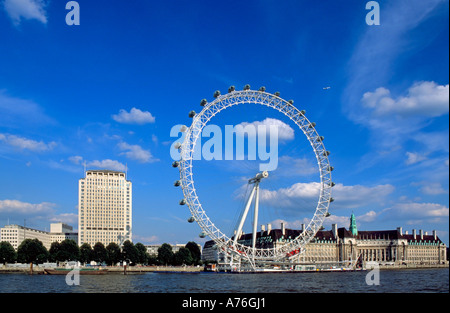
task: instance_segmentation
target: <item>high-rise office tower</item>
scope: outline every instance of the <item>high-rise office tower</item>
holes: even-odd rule
[[[132,235],[132,183],[126,179],[126,174],[122,172],[107,170],[88,170],[85,174],[85,178],[79,180],[78,222],[79,220],[78,242],[80,246],[84,243],[88,243],[93,247],[97,242],[101,242],[106,246],[113,241],[120,246],[126,239],[131,241]]]

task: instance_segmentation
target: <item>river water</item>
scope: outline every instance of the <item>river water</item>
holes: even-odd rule
[[[291,273],[242,274],[208,273],[172,273],[116,274],[111,274],[94,276],[82,275],[78,277],[79,281],[73,279],[68,281],[71,285],[67,284],[65,275],[0,274],[0,293],[236,293],[370,293],[449,293],[449,268],[440,269],[380,270],[376,281],[372,275],[367,282],[368,271],[355,272]]]

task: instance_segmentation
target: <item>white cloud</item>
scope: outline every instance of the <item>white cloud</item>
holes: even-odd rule
[[[415,164],[426,159],[426,157],[417,153],[410,152],[406,152],[406,153],[407,158],[405,162],[408,166],[409,165]]]
[[[119,171],[124,171],[126,170],[126,166],[123,164],[115,160],[107,159],[99,161],[100,160],[95,160],[88,163],[87,164],[88,167],[94,167],[102,169],[114,170]]]
[[[444,217],[448,222],[449,212],[449,208],[443,205],[435,203],[422,203],[412,202],[410,203],[400,203],[396,204],[391,207],[384,210],[383,213],[388,215],[390,219],[391,218],[399,218],[412,220],[423,219],[432,219],[435,221],[441,220],[442,222]]]
[[[81,164],[81,163],[83,159],[81,156],[72,156],[68,158],[71,163],[72,161],[72,163],[77,165]]]
[[[118,145],[119,149],[120,149],[127,152],[120,153],[126,155],[127,158],[134,160],[136,160],[142,163],[148,163],[158,161],[157,159],[154,159],[150,151],[148,150],[144,150],[141,146],[137,145],[131,145],[127,143],[123,142],[119,142]]]
[[[440,116],[449,113],[449,85],[439,85],[431,81],[425,81],[413,84],[408,90],[407,95],[394,99],[391,95],[389,90],[383,87],[378,88],[373,92],[367,92],[363,95],[362,102],[365,106],[372,109],[376,115],[383,116],[394,114],[406,117],[414,116],[423,118]]]
[[[155,118],[150,112],[146,111],[142,111],[133,107],[128,113],[125,109],[120,109],[119,114],[112,115],[112,118],[116,121],[120,123],[129,124],[138,124],[140,125],[149,123],[153,123],[155,122]]]
[[[42,141],[37,141],[14,135],[8,134],[0,134],[0,141],[4,142],[8,145],[12,147],[17,148],[21,150],[28,150],[36,152],[43,152],[51,150],[57,145],[56,142],[45,143]]]
[[[11,200],[8,199],[4,200],[0,200],[0,213],[11,213],[28,216],[45,215],[52,214],[54,210],[55,205],[54,203],[44,202],[37,204],[30,203],[24,202],[17,200]]]
[[[290,140],[294,139],[294,130],[289,125],[285,123],[280,120],[272,118],[267,118],[262,121],[255,121],[250,123],[246,122],[242,122],[235,127],[237,134],[244,135],[245,128],[250,126],[255,130],[255,134],[258,134],[258,126],[263,126],[266,131],[267,135],[271,126],[275,126],[278,130],[278,140]]]
[[[290,211],[294,209],[299,211],[304,210],[313,210],[316,208],[320,190],[320,183],[314,182],[309,183],[296,183],[289,187],[275,190],[260,189],[260,202],[278,209]],[[332,197],[336,199],[331,206],[332,208],[341,209],[361,208],[369,206],[384,206],[388,195],[392,194],[395,189],[391,184],[368,187],[360,185],[348,186],[341,184],[336,184],[332,190]]]
[[[445,190],[440,183],[424,183],[420,190],[423,194],[430,195],[438,195],[447,193],[449,192]]]
[[[4,7],[7,13],[15,25],[19,25],[21,23],[22,19],[29,20],[35,19],[45,24],[47,23],[47,13],[45,9],[46,3],[42,0],[4,0]]]
[[[54,217],[50,218],[50,222],[60,222],[65,223],[69,225],[74,225],[78,224],[78,214],[70,213],[63,213],[53,216]]]

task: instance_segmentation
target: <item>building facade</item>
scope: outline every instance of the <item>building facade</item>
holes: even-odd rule
[[[376,262],[382,265],[424,265],[445,264],[447,260],[447,248],[434,231],[430,234],[421,230],[412,230],[411,234],[399,227],[394,230],[372,231],[357,231],[354,214],[351,216],[349,229],[339,228],[334,223],[331,230],[320,230],[306,246],[304,251],[291,259],[295,263],[308,264],[339,263],[356,264],[362,266],[368,262]],[[300,230],[286,229],[282,223],[280,229],[271,229],[270,225],[257,234],[256,248],[275,248],[288,242],[299,236],[304,229],[304,224]],[[215,250],[214,241],[209,241],[204,244],[203,255],[203,260],[223,262],[225,260],[224,255]],[[251,245],[252,234],[245,234],[237,241],[245,245]]]
[[[79,180],[78,223],[79,227],[78,234],[78,241],[79,245],[87,243],[93,246],[98,242],[102,242],[105,246],[113,242],[122,245],[124,241],[132,239],[132,185],[131,181],[127,180],[125,173],[116,171],[106,170],[87,170],[85,177]]]
[[[70,239],[76,242],[78,238],[78,234],[74,232],[72,227],[66,224],[62,223],[52,223],[50,228],[50,232],[38,230],[18,225],[7,225],[0,229],[0,241],[7,241],[13,246],[16,251],[24,239],[37,239],[43,243],[44,247],[50,250],[51,243],[56,242],[61,242],[66,239]]]

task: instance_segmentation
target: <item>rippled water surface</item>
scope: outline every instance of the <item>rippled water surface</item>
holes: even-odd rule
[[[113,274],[94,276],[80,276],[79,285],[66,285],[66,276],[14,274],[0,274],[0,293],[7,293],[237,293],[241,292],[264,293],[389,293],[413,293],[417,292],[426,293],[449,293],[449,269],[441,269],[389,270],[380,271],[379,285],[366,285],[366,276],[368,272],[295,273],[238,274],[199,273],[191,274],[169,273],[121,274]]]

